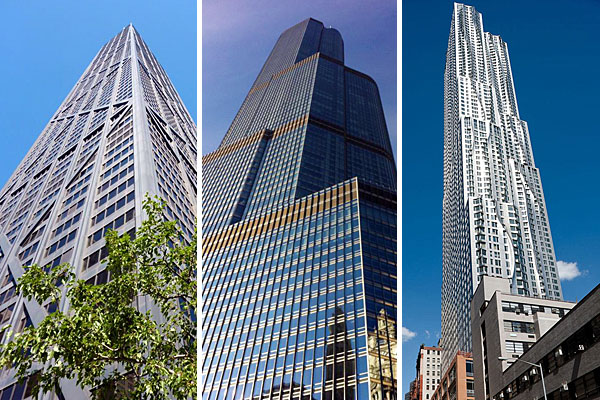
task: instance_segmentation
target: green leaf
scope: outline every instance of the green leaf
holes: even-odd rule
[[[34,373],[33,365],[46,365],[37,376],[36,394],[38,389],[43,393],[54,391],[61,379],[75,379],[77,384],[90,390],[94,398],[115,397],[125,398],[180,399],[196,398],[196,323],[188,316],[196,307],[196,264],[197,234],[186,244],[183,235],[175,222],[166,220],[163,213],[164,201],[147,195],[143,202],[146,219],[136,232],[135,239],[109,231],[105,237],[108,253],[107,269],[110,275],[109,283],[93,286],[77,279],[73,267],[68,264],[42,267],[38,265],[28,266],[18,282],[17,289],[25,298],[42,303],[47,301],[70,305],[66,314],[59,310],[48,316],[35,327],[28,327],[20,334],[12,334],[6,326],[0,332],[12,335],[12,341],[0,346],[0,365],[15,368],[18,379],[22,379]],[[163,322],[146,312],[142,313],[136,307],[140,298],[146,298],[156,305],[163,315]]]

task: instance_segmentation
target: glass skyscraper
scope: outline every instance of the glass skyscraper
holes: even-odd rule
[[[562,299],[562,292],[539,170],[535,165],[527,122],[520,119],[507,44],[500,37],[484,31],[482,15],[472,6],[455,3],[451,22],[444,77],[444,167],[442,321],[442,369],[446,369],[458,350],[471,351],[471,319],[470,300],[483,274],[508,279],[512,293],[550,299]]]
[[[377,86],[369,76],[344,66],[344,46],[340,32],[310,18],[282,32],[218,149],[203,157],[202,329],[202,399],[396,399],[396,393],[396,173],[394,159]]]
[[[93,284],[101,284],[110,279],[104,260],[108,252],[103,238],[108,228],[133,234],[144,218],[142,204],[145,194],[158,195],[166,201],[165,218],[177,220],[187,239],[191,239],[194,230],[196,202],[196,127],[165,72],[133,26],[129,25],[103,46],[46,126],[28,153],[0,192],[0,327],[10,323],[18,333],[26,326],[35,325],[58,308],[67,312],[68,306],[64,304],[40,304],[23,298],[15,293],[15,282],[23,273],[23,267],[31,264],[48,265],[70,262],[78,278]],[[0,395],[2,399],[22,399],[32,387],[26,382],[18,384],[11,370],[0,373]],[[75,381],[65,381],[56,393],[46,395],[43,399],[86,399],[90,393],[76,386]],[[136,297],[136,305],[141,312],[151,311],[157,319],[161,317],[149,298]]]

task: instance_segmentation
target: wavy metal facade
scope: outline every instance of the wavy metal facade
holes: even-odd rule
[[[444,350],[443,369],[447,368],[458,350],[471,352],[470,300],[482,276],[487,275],[508,279],[513,293],[551,299],[562,299],[562,293],[539,170],[535,165],[527,123],[520,118],[513,81],[508,47],[501,37],[484,31],[482,16],[471,6],[455,3],[449,36],[444,79],[444,177],[443,222],[442,346]]]

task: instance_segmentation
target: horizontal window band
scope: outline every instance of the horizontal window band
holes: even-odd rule
[[[283,226],[309,217],[320,212],[354,201],[358,199],[358,182],[355,177],[344,182],[298,200],[287,206],[255,218],[227,226],[222,230],[212,234],[203,240],[203,254],[207,255],[224,248],[229,247],[237,243],[265,233]]]

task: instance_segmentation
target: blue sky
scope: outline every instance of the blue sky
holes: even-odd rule
[[[308,17],[312,17],[339,30],[344,40],[346,65],[369,75],[377,82],[380,92],[393,147],[396,148],[396,56],[396,1],[362,0],[334,0],[301,2],[288,0],[259,0],[248,2],[233,0],[203,1],[202,15],[203,21],[202,31],[203,83],[202,153],[207,154],[218,146],[281,32]]]
[[[483,14],[485,30],[501,35],[508,42],[521,117],[529,123],[536,164],[540,169],[558,260],[576,263],[580,276],[562,282],[566,300],[580,299],[600,282],[600,240],[598,196],[600,134],[595,118],[598,112],[600,45],[597,36],[600,23],[600,3],[591,0],[530,2],[508,0],[503,2],[471,1]],[[34,6],[8,1],[2,5],[0,80],[3,88],[0,98],[0,187],[4,184],[101,46],[132,21],[166,70],[187,107],[196,121],[196,10],[194,1],[171,3],[152,1],[124,1],[85,2],[72,0],[60,2],[36,2]],[[453,2],[442,0],[403,1],[403,199],[403,262],[403,324],[416,335],[403,344],[403,394],[414,377],[417,350],[420,343],[435,344],[440,330],[443,67]],[[331,0],[319,2],[212,0],[203,4],[203,155],[215,149],[227,129],[280,32],[309,15],[340,30],[346,43],[346,65],[371,75],[378,83],[394,148],[396,140],[396,9],[394,1],[358,0]]]
[[[123,1],[109,0],[100,2],[69,0],[56,2],[37,1],[31,2],[5,1],[1,5],[2,23],[0,27],[0,52],[2,59],[0,66],[0,135],[2,142],[0,149],[0,188],[4,185],[58,107],[102,46],[128,24],[133,23],[168,74],[194,120],[196,120],[197,102],[197,50],[196,5],[194,1],[168,2],[133,0]]]
[[[557,258],[565,262],[577,263],[577,270],[582,274],[571,280],[562,279],[565,300],[581,299],[600,282],[600,208],[598,204],[600,172],[600,138],[597,120],[598,110],[600,47],[598,32],[600,25],[600,2],[584,0],[574,2],[509,0],[500,2],[484,1],[466,2],[483,13],[484,30],[500,35],[508,43],[520,116],[528,122],[536,165],[540,170]],[[440,330],[441,252],[443,133],[443,74],[452,7],[452,1],[404,0],[402,9],[403,37],[402,92],[403,204],[403,325],[416,335],[403,344],[402,393],[406,393],[410,380],[414,379],[417,351],[421,343],[436,345]]]

